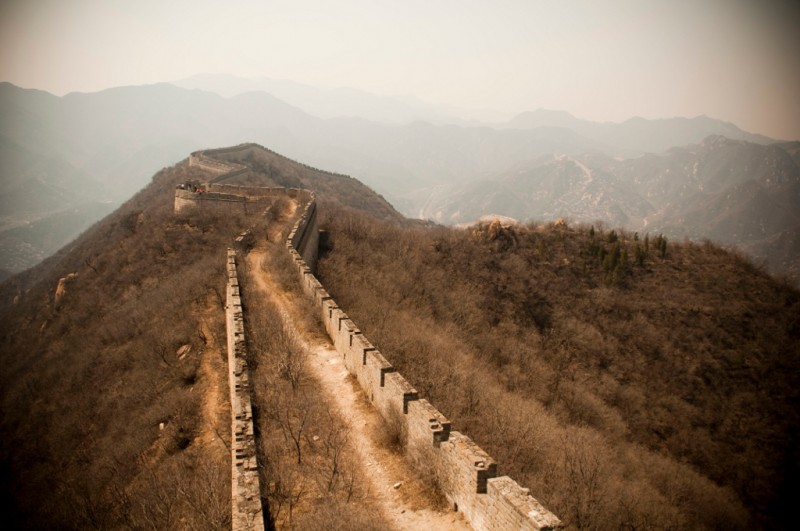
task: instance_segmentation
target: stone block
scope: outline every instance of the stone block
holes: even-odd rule
[[[453,431],[446,443],[441,444],[442,462],[449,471],[452,480],[450,483],[454,491],[465,493],[485,493],[487,489],[487,480],[496,476],[497,466],[493,459],[472,440],[459,432]]]
[[[485,520],[487,529],[517,529],[529,531],[550,530],[562,527],[562,523],[556,516],[541,505],[534,497],[530,496],[528,489],[522,488],[512,479],[507,476],[501,476],[487,480],[486,507],[491,509],[491,517]]]
[[[385,419],[389,419],[402,418],[408,411],[408,403],[419,398],[417,392],[404,377],[393,369],[389,371],[384,371],[383,376],[383,385],[377,388],[374,393],[373,404]]]
[[[329,307],[328,317],[325,321],[329,335],[335,344],[336,339],[339,334],[339,331],[341,327],[341,321],[348,319],[347,314],[337,307]]]
[[[320,316],[323,324],[329,337],[332,339],[335,337],[332,329],[330,325],[332,318],[332,311],[339,308],[336,303],[333,299],[327,299],[321,303],[321,312]]]
[[[347,364],[347,353],[349,352],[352,341],[352,336],[358,330],[355,324],[348,318],[345,315],[343,319],[341,317],[337,326],[336,334],[332,336],[334,345],[337,351],[345,360],[345,364]],[[351,366],[347,369],[352,371]]]
[[[360,384],[370,401],[375,402],[376,396],[379,401],[383,401],[382,392],[386,374],[394,372],[394,368],[377,349],[363,350],[363,363],[357,375]]]
[[[391,408],[404,415],[408,413],[408,403],[419,398],[417,390],[398,372],[394,372],[386,374],[384,382],[384,395],[386,403],[390,405]]]
[[[410,401],[407,405],[406,423],[409,446],[423,448],[432,446],[437,447],[443,442],[449,439],[451,426],[450,421],[425,399]]]

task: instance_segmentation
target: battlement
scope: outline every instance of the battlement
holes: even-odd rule
[[[249,166],[226,159],[242,160],[254,150],[268,150],[255,144],[244,144],[230,148],[196,151],[189,156],[189,165],[214,173],[216,177],[208,180],[198,190],[181,188],[175,189],[174,211],[177,216],[197,212],[211,212],[222,214],[241,213],[245,215],[262,212],[276,199],[280,197],[294,198],[306,203],[311,202],[313,193],[308,190],[296,188],[246,186],[227,184],[224,182],[249,172]],[[225,160],[214,157],[225,156]]]
[[[314,303],[327,333],[348,370],[356,379],[370,402],[389,424],[399,420],[408,451],[435,470],[444,493],[475,529],[498,530],[545,530],[563,527],[560,520],[513,480],[505,476],[497,477],[497,463],[469,437],[451,429],[451,422],[430,403],[394,368],[390,362],[364,335],[357,326],[337,304],[314,274],[318,256],[319,236],[316,201],[313,191],[295,189],[242,187],[211,183],[205,198],[189,196],[192,192],[176,190],[176,213],[187,207],[177,201],[189,201],[199,204],[236,204],[243,205],[283,195],[300,199],[302,211],[285,242],[304,292]],[[234,254],[228,251],[228,294],[226,312],[229,324],[229,360],[233,417],[232,427],[235,443],[233,447],[234,529],[256,528],[237,526],[255,514],[252,493],[259,490],[247,477],[252,427],[238,424],[249,419],[249,390],[246,406],[242,406],[243,390],[247,388],[244,334]],[[244,144],[236,147],[192,153],[196,163],[224,177],[223,164],[231,171],[240,171],[239,164],[224,162],[216,166],[207,163],[211,155],[244,158],[249,150],[259,147],[254,144]],[[244,436],[244,446],[238,446],[237,436]]]
[[[232,249],[228,249],[226,267],[226,322],[230,401],[231,405],[232,517],[232,530],[237,531],[251,530],[259,531],[264,529],[264,521],[260,495],[260,489],[247,362],[247,353],[243,314],[236,265],[236,255]]]
[[[357,326],[338,305],[315,276],[317,239],[316,206],[312,197],[285,242],[304,292],[313,300],[324,326],[336,349],[342,356],[347,370],[353,375],[372,404],[389,423],[400,419],[408,450],[435,469],[444,493],[465,516],[474,528],[499,531],[508,529],[537,530],[562,528],[560,520],[513,480],[506,476],[497,477],[497,463],[468,436],[452,430],[450,421],[425,399],[420,397],[416,389],[393,367],[389,361],[364,335]]]

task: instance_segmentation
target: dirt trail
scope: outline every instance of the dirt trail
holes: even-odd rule
[[[227,395],[227,367],[219,349],[224,348],[219,344],[210,324],[214,315],[219,313],[219,305],[210,295],[206,307],[200,316],[199,327],[205,343],[201,355],[199,370],[201,381],[205,382],[202,403],[202,419],[200,429],[199,442],[203,445],[210,445],[214,443],[220,446],[217,450],[228,450],[227,444],[222,437],[227,434],[230,405]],[[220,391],[221,385],[225,391],[225,396]],[[224,419],[222,425],[219,419]]]
[[[335,404],[350,431],[353,448],[362,464],[361,477],[368,482],[371,497],[381,509],[385,519],[396,530],[448,530],[471,529],[460,513],[450,511],[442,512],[431,510],[429,501],[414,493],[420,489],[412,474],[401,457],[389,451],[378,443],[375,436],[381,428],[382,420],[350,376],[340,357],[331,343],[317,334],[296,326],[298,334],[310,354],[308,362],[312,375],[320,384],[331,405]],[[261,263],[266,255],[266,244],[261,242],[247,256],[247,269],[258,291],[271,300],[290,317],[293,323],[302,322],[292,296],[279,288],[270,275],[262,270]]]

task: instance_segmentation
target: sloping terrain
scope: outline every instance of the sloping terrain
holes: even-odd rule
[[[220,309],[223,281],[223,252],[244,220],[195,219],[186,224],[172,219],[173,186],[187,177],[186,165],[162,171],[151,185],[67,248],[34,269],[2,283],[2,331],[0,339],[2,362],[2,434],[3,492],[7,505],[4,520],[23,528],[210,527],[225,526],[230,517],[226,395],[215,392],[224,383],[224,319]]]
[[[553,220],[562,217],[576,221],[593,222],[640,232],[661,232],[672,238],[710,239],[716,243],[736,246],[755,253],[757,260],[765,260],[773,272],[792,274],[800,264],[800,254],[784,241],[796,239],[796,228],[800,222],[800,169],[793,157],[792,144],[759,145],[712,135],[698,145],[672,149],[660,155],[649,154],[626,160],[617,160],[602,155],[564,156],[547,156],[494,178],[430,190],[419,216],[450,224],[470,222],[487,213],[502,215],[525,221],[534,219]]]
[[[0,444],[0,487],[3,521],[22,529],[147,528],[218,529],[230,524],[229,408],[225,381],[224,272],[226,248],[254,219],[209,214],[177,219],[173,214],[174,186],[191,179],[212,177],[184,162],[155,174],[150,185],[71,244],[38,266],[0,284],[0,429],[5,436]],[[358,198],[358,204],[349,204],[347,196],[332,192],[331,200],[353,208],[364,208],[390,219],[399,217],[386,202],[350,178],[333,187]],[[293,178],[314,180],[315,171],[271,154]],[[281,175],[262,175],[265,185]],[[257,181],[257,171],[248,176]]]
[[[64,245],[102,215],[86,205],[118,204],[145,185],[153,171],[197,149],[254,140],[305,162],[354,176],[383,195],[402,213],[449,222],[451,214],[471,222],[511,196],[523,214],[517,218],[540,217],[544,212],[535,201],[529,204],[531,183],[538,178],[538,169],[526,176],[541,156],[565,155],[578,158],[594,172],[601,170],[587,161],[586,154],[631,157],[697,142],[711,133],[763,144],[769,139],[746,133],[729,124],[708,118],[657,120],[633,119],[623,124],[592,124],[561,113],[535,112],[504,125],[435,125],[436,119],[391,125],[349,115],[323,119],[308,113],[319,107],[300,109],[264,92],[243,92],[230,97],[163,84],[135,87],[119,87],[91,94],[74,93],[61,97],[0,82],[0,178],[4,184],[0,198],[0,244],[10,257],[0,267],[16,273],[54,250],[47,242],[2,233],[7,228],[36,221],[44,224],[62,221]],[[613,225],[628,208],[638,212],[640,204],[626,205],[627,195],[613,195],[614,187],[604,195],[605,201],[616,203],[605,220]],[[568,213],[588,210],[575,194],[560,197]],[[501,194],[497,197],[475,188],[466,183],[489,178]],[[77,208],[96,213],[78,218],[63,215]],[[487,196],[482,202],[461,192],[465,191]],[[586,193],[602,193],[602,186]],[[555,190],[544,190],[545,194],[559,194]]]
[[[435,228],[400,229],[365,217],[333,211],[327,220],[332,249],[319,261],[320,280],[359,326],[410,380],[462,428],[569,525],[578,528],[792,528],[794,494],[800,478],[797,462],[798,391],[800,384],[800,293],[784,283],[776,282],[745,259],[709,244],[672,243],[661,237],[639,238],[630,233],[558,224],[504,228],[498,223],[462,230]]]
[[[321,329],[320,323],[310,315],[310,306],[285,260],[275,255],[285,253],[284,238],[270,237],[268,241],[259,240],[246,256],[245,298],[249,300],[247,318],[254,337],[255,399],[259,411],[263,453],[262,462],[282,474],[271,474],[271,485],[276,483],[275,477],[304,477],[298,492],[293,494],[291,485],[284,488],[297,498],[290,512],[282,510],[279,489],[268,489],[272,518],[277,527],[308,529],[377,529],[415,530],[424,528],[436,531],[471,529],[461,514],[439,506],[400,454],[386,444],[385,425],[380,416],[351,377],[341,358]],[[287,358],[275,345],[275,336],[291,337],[295,358]],[[299,446],[283,451],[274,441],[281,432],[296,436]],[[280,375],[288,369],[293,375],[288,382]],[[303,431],[314,433],[311,437],[300,437]],[[284,287],[281,278],[291,281]]]
[[[405,375],[450,417],[571,527],[783,528],[791,524],[791,495],[798,483],[796,428],[800,366],[800,293],[714,245],[673,244],[666,239],[564,224],[507,228],[497,223],[464,230],[408,224],[381,198],[355,180],[300,165],[267,150],[248,150],[250,172],[240,176],[242,183],[316,188],[331,240],[319,268],[326,287]],[[224,528],[229,518],[228,456],[221,310],[225,247],[252,219],[207,214],[177,220],[171,211],[175,184],[209,176],[184,162],[155,175],[152,184],[56,256],[0,285],[0,373],[3,440],[0,451],[4,520],[23,528],[149,527]],[[346,514],[360,522],[369,513],[346,504],[351,498],[370,503],[362,490],[330,478],[357,477],[351,472],[330,475],[338,466],[330,442],[343,433],[333,415],[317,409],[320,433],[309,434],[301,448],[308,450],[322,495],[318,510],[297,512],[311,525]],[[291,366],[279,361],[261,365],[261,371],[285,376],[265,386],[268,405],[259,406],[263,418],[279,424],[264,428],[292,461],[292,433],[314,391],[310,380],[294,389]],[[290,467],[267,461],[264,497],[289,520],[303,487]],[[252,330],[274,330],[275,322],[258,324]]]

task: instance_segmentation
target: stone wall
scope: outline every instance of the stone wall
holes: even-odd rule
[[[251,213],[259,211],[260,206],[258,201],[251,200],[246,197],[232,194],[226,194],[209,192],[199,193],[187,190],[175,189],[174,212],[180,215],[184,215],[195,212],[226,214],[233,213]]]
[[[315,271],[318,256],[319,240],[319,232],[317,218],[316,202],[313,192],[303,191],[306,195],[300,199],[306,201],[299,203],[302,209],[300,217],[290,233],[288,237],[287,241],[291,242],[292,248],[297,251],[311,271]]]
[[[192,167],[196,167],[215,174],[220,175],[230,173],[231,171],[241,169],[240,165],[232,168],[230,163],[224,161],[216,160],[207,156],[203,150],[190,154],[189,159],[189,165]]]
[[[222,184],[207,184],[207,191],[199,193],[188,190],[175,189],[174,210],[175,214],[184,215],[195,212],[211,212],[221,214],[239,213],[246,214],[258,214],[263,212],[278,198],[297,198],[301,201],[308,201],[311,195],[308,191],[302,189],[254,187]]]
[[[188,190],[176,189],[174,201],[174,213],[183,215],[195,212],[211,212],[221,214],[237,213],[250,214],[263,212],[278,197],[296,198],[302,203],[313,201],[313,193],[308,190],[295,188],[245,186],[225,184],[226,181],[249,171],[247,166],[230,160],[242,160],[253,150],[266,150],[278,156],[282,156],[256,144],[242,144],[234,147],[192,152],[189,157],[189,165],[218,174],[206,183],[206,192],[199,193]],[[213,158],[225,156],[224,160]],[[315,258],[308,263],[315,263]],[[316,249],[316,243],[312,248]]]
[[[399,423],[398,427],[405,436],[408,451],[436,472],[444,493],[475,529],[497,531],[510,529],[537,530],[561,528],[561,521],[508,476],[497,476],[497,463],[465,434],[451,430],[451,422],[418,393],[414,388],[361,332],[356,325],[336,303],[315,276],[319,240],[316,205],[313,191],[276,188],[253,188],[216,184],[208,187],[214,198],[208,202],[247,204],[249,198],[274,198],[284,194],[297,199],[302,211],[286,240],[286,246],[293,260],[303,291],[312,298],[326,330],[349,372],[354,375],[366,396],[389,424]],[[233,509],[233,529],[263,529],[247,378],[244,333],[234,252],[228,251],[228,289],[226,312],[232,407]],[[197,154],[197,164],[205,164],[211,154],[243,158],[253,143],[222,150],[210,150]],[[191,201],[195,199],[176,192],[176,212],[180,201]],[[230,162],[214,161],[229,166]]]
[[[313,299],[326,330],[349,372],[355,376],[366,396],[389,424],[399,423],[399,430],[404,433],[408,451],[425,465],[435,470],[444,493],[475,529],[497,531],[510,529],[531,530],[553,529],[562,527],[560,520],[508,476],[497,476],[497,463],[467,436],[451,429],[451,422],[418,393],[414,388],[364,335],[327,292],[311,270],[316,266],[317,253],[308,248],[318,242],[311,234],[317,232],[316,205],[311,199],[286,241],[304,292]]]
[[[218,159],[222,158],[226,161],[233,161],[242,162],[246,158],[248,154],[255,150],[262,150],[297,165],[318,173],[336,177],[352,178],[346,175],[324,170],[308,165],[285,156],[263,146],[253,143],[246,143],[226,148],[210,149],[204,150],[193,153],[190,157],[190,165],[193,156],[202,157],[217,163],[223,162]]]
[[[232,520],[232,531],[252,530],[257,531],[264,531],[264,520],[260,494],[260,490],[247,364],[247,353],[242,309],[236,265],[236,255],[232,249],[228,249],[226,269],[226,321],[230,400],[231,404]]]

